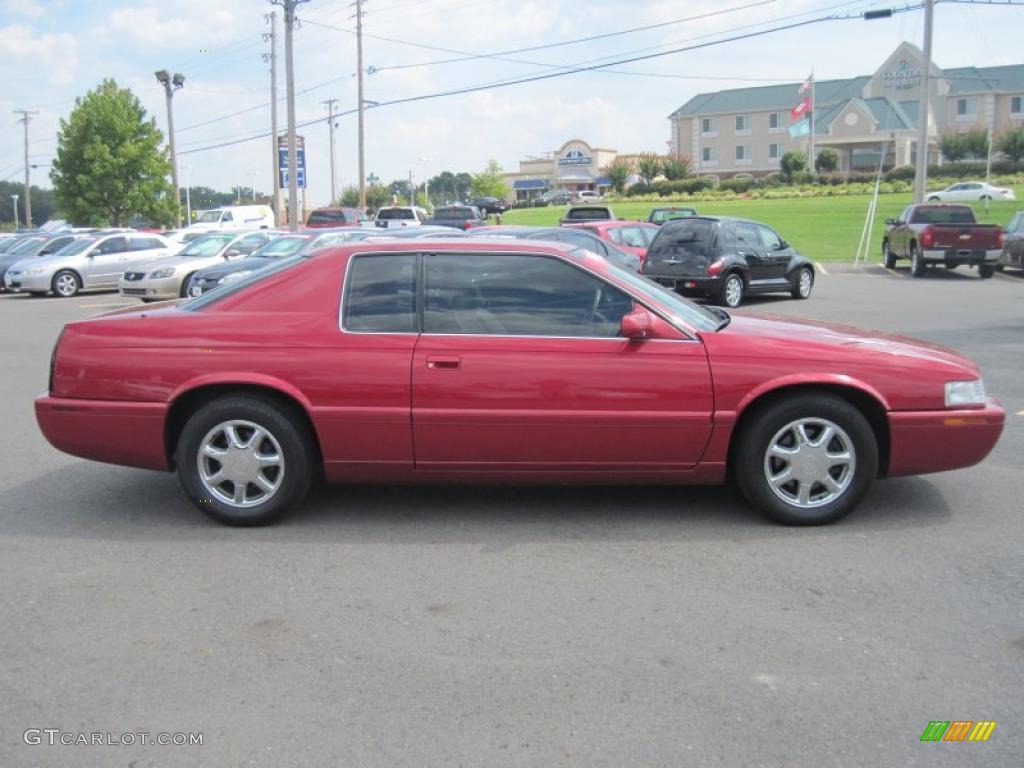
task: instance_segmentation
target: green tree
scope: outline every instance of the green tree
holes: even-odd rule
[[[488,163],[486,167],[482,172],[471,175],[470,193],[475,197],[488,196],[498,197],[503,199],[509,194],[509,187],[504,175],[503,169],[497,161],[492,159]]]
[[[611,183],[613,190],[618,193],[622,193],[628,180],[634,171],[634,166],[632,162],[625,158],[618,157],[606,167],[606,173]]]
[[[950,162],[957,162],[966,158],[968,154],[968,149],[963,134],[950,133],[942,136],[940,140],[940,149],[941,153],[946,160]]]
[[[802,152],[796,151],[788,151],[780,158],[780,168],[783,175],[787,182],[792,181],[794,175],[806,169],[807,163],[807,158]]]
[[[815,165],[818,172],[835,172],[839,167],[839,155],[834,149],[826,148],[820,151],[817,156]]]
[[[1019,163],[1024,161],[1024,128],[1011,129],[1001,134],[995,141],[994,146],[997,150],[1009,160],[1015,163]]]
[[[681,157],[668,157],[663,160],[661,171],[664,178],[671,181],[685,179],[692,173],[692,165],[689,158]]]
[[[979,128],[965,132],[962,136],[967,156],[974,159],[983,160],[987,158],[989,146],[987,130]]]
[[[472,175],[465,172],[455,174],[456,195],[455,199],[459,201],[465,201],[469,199],[472,185]]]
[[[20,226],[25,227],[24,214],[24,184],[20,182],[8,181],[0,181],[0,224],[8,225],[8,229],[14,226],[14,209],[11,195],[18,195],[18,219]],[[60,218],[57,214],[54,193],[52,189],[42,189],[32,184],[30,188],[32,215],[33,223],[27,226],[37,226],[52,218]]]
[[[173,187],[168,180],[170,165],[162,144],[163,138],[153,118],[146,120],[146,113],[139,101],[129,89],[123,89],[110,78],[78,100],[67,120],[61,119],[57,151],[50,174],[58,207],[77,224],[120,226],[135,213],[156,224],[169,225],[174,219],[178,203]]]
[[[638,156],[636,163],[637,173],[645,184],[649,185],[653,179],[662,172],[662,158],[653,153],[643,153]]]

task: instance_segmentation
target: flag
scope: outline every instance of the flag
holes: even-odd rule
[[[791,111],[791,121],[795,121],[799,119],[809,111],[811,106],[810,101],[810,97],[806,97],[799,102]]]
[[[812,89],[813,81],[813,72],[803,83],[800,87],[798,93],[800,96]]]
[[[805,119],[791,125],[788,130],[791,138],[796,138],[809,135],[810,133],[810,119]]]

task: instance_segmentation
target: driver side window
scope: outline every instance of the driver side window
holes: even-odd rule
[[[622,316],[631,311],[633,300],[620,290],[575,267],[556,258],[539,255],[437,255],[425,256],[424,333],[556,337],[618,337]]]

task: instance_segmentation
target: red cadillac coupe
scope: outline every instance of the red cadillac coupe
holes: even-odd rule
[[[856,507],[876,478],[947,470],[979,463],[997,443],[1005,413],[986,393],[976,365],[951,350],[908,339],[815,323],[737,315],[696,305],[669,290],[572,246],[522,240],[446,239],[350,244],[288,259],[191,300],[126,310],[66,325],[53,351],[49,393],[35,401],[38,422],[47,439],[61,451],[94,460],[177,473],[186,492],[199,508],[223,524],[265,524],[301,502],[319,472],[335,482],[461,481],[722,483],[729,475],[755,507],[782,524],[817,524],[835,521]]]

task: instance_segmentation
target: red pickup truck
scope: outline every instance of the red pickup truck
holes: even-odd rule
[[[1000,225],[977,224],[972,206],[964,205],[932,204],[919,204],[906,207],[897,219],[886,219],[887,228],[882,245],[885,266],[890,269],[894,268],[898,259],[906,258],[911,260],[911,274],[915,277],[923,277],[928,264],[942,263],[951,270],[965,264],[978,267],[980,278],[991,278],[995,271],[996,264],[1004,244],[1004,234]]]

